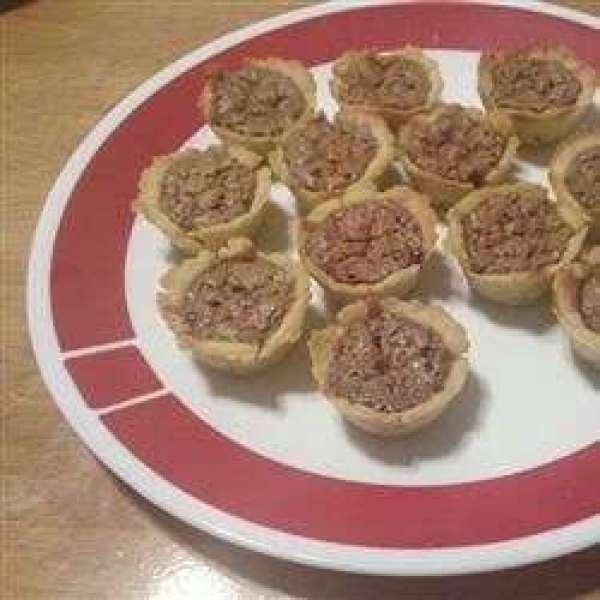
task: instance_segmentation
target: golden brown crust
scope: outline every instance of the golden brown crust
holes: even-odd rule
[[[593,68],[579,60],[568,50],[564,48],[551,48],[537,47],[530,50],[530,57],[544,60],[556,60],[577,77],[582,87],[577,102],[572,106],[554,108],[540,112],[520,109],[503,108],[496,105],[493,95],[493,86],[490,70],[490,60],[485,54],[481,57],[478,68],[478,90],[484,106],[489,110],[497,110],[509,117],[519,138],[523,144],[535,146],[555,142],[563,138],[571,132],[585,112],[589,109],[592,104],[597,83],[597,76]]]
[[[281,145],[268,156],[273,171],[280,180],[292,189],[302,210],[308,211],[329,199],[358,190],[377,182],[385,176],[388,168],[392,162],[395,154],[393,136],[384,121],[380,117],[354,112],[340,111],[336,116],[341,122],[350,125],[366,127],[377,142],[376,153],[360,179],[341,192],[317,192],[295,185],[287,166]],[[303,129],[304,123],[300,123],[287,133],[285,137],[293,135],[298,130]]]
[[[309,277],[298,263],[281,254],[266,254],[257,252],[250,240],[243,238],[236,238],[217,251],[201,250],[195,258],[186,260],[166,273],[161,280],[163,291],[158,294],[158,304],[164,319],[176,336],[180,347],[190,352],[200,362],[219,370],[239,375],[259,371],[275,363],[283,357],[287,352],[302,336],[305,315],[309,299]],[[220,261],[249,254],[257,253],[258,257],[270,261],[287,270],[294,278],[294,298],[279,328],[270,335],[262,345],[215,340],[199,340],[189,335],[178,313],[184,294],[197,275]]]
[[[600,246],[596,246],[583,253],[578,261],[560,270],[557,274],[553,284],[554,302],[554,312],[560,324],[570,340],[574,351],[584,360],[594,366],[600,368],[600,334],[586,327],[582,319],[578,301],[580,287],[585,278],[593,272],[600,272]]]
[[[255,58],[247,60],[247,64],[267,69],[289,77],[296,85],[304,97],[306,105],[304,113],[300,116],[296,124],[310,119],[315,110],[316,102],[316,84],[308,69],[299,61],[271,57],[269,58]],[[214,132],[224,143],[242,146],[260,155],[267,155],[281,140],[281,136],[263,136],[259,137],[241,134],[228,128],[216,125],[210,122],[212,95],[210,82],[204,87],[199,104],[206,120]]]
[[[600,240],[600,203],[596,206],[590,207],[584,206],[573,196],[566,183],[567,173],[572,162],[581,152],[594,147],[600,147],[600,129],[576,133],[559,146],[552,159],[549,171],[549,178],[553,189],[558,201],[568,205],[575,211],[582,212],[582,217],[589,222],[589,237],[593,240]]]
[[[198,150],[188,150],[154,158],[152,165],[143,171],[139,183],[138,197],[133,204],[133,209],[162,231],[172,244],[184,253],[190,255],[196,254],[200,249],[207,247],[215,247],[234,237],[253,235],[263,219],[269,200],[271,180],[270,168],[261,165],[264,159],[242,147],[227,147],[227,152],[242,164],[256,172],[256,187],[249,211],[225,223],[207,226],[199,225],[189,231],[185,231],[168,216],[160,206],[160,199],[162,183],[166,173],[170,166],[182,158],[194,154]]]
[[[325,394],[328,399],[346,419],[358,427],[370,433],[381,436],[400,436],[416,431],[436,419],[458,395],[463,387],[468,375],[468,363],[465,357],[469,344],[465,329],[440,307],[430,307],[417,302],[403,302],[394,298],[384,298],[380,302],[384,310],[404,317],[431,328],[439,334],[451,355],[450,371],[443,389],[424,402],[408,410],[390,413],[382,412],[358,402]],[[336,317],[336,323],[324,329],[312,332],[308,342],[310,351],[313,375],[322,391],[325,385],[332,351],[338,337],[343,334],[345,326],[357,321],[364,320],[368,314],[369,306],[366,301],[359,301],[342,309]]]
[[[340,106],[347,111],[357,111],[382,117],[391,126],[397,126],[405,121],[413,115],[431,110],[440,99],[443,86],[443,82],[438,64],[423,53],[421,49],[410,46],[406,46],[400,49],[383,53],[384,55],[407,59],[421,65],[430,83],[430,89],[426,102],[421,105],[405,110],[381,107],[364,104],[353,104],[345,102],[340,96],[339,92],[340,80],[344,72],[352,62],[363,54],[359,51],[349,51],[342,55],[333,66],[333,78],[330,84],[332,94]]]
[[[368,296],[405,295],[416,287],[421,270],[433,253],[437,239],[436,226],[437,222],[435,214],[430,208],[428,198],[406,187],[396,187],[383,192],[372,190],[363,190],[349,194],[344,197],[330,200],[317,207],[299,223],[298,232],[299,253],[304,266],[319,283],[324,288],[336,298],[342,300],[355,299]],[[421,263],[398,271],[374,284],[351,284],[338,282],[316,265],[304,250],[307,229],[318,227],[331,213],[352,205],[384,201],[391,201],[399,204],[412,215],[421,227],[424,257]]]
[[[448,104],[441,104],[429,114],[416,116],[400,129],[399,138],[399,155],[400,161],[413,186],[420,191],[430,196],[434,205],[444,209],[449,208],[477,187],[469,182],[463,182],[447,178],[433,172],[425,170],[413,162],[404,150],[411,133],[412,126],[425,122],[433,122],[448,108]],[[512,168],[517,155],[519,140],[514,134],[512,126],[509,120],[497,112],[485,113],[477,108],[469,107],[463,107],[467,114],[478,120],[487,122],[506,139],[504,151],[497,165],[485,177],[483,185],[488,185],[498,183],[505,179]]]
[[[535,271],[501,274],[479,274],[472,270],[469,257],[464,242],[462,219],[487,199],[490,193],[503,193],[511,191],[525,190],[540,187],[527,182],[519,182],[495,186],[491,186],[472,192],[448,212],[449,231],[446,246],[459,262],[471,286],[486,298],[506,305],[520,305],[535,302],[547,291],[557,271],[572,261],[580,251],[587,233],[585,223],[580,216],[561,204],[557,205],[560,217],[574,231],[559,262]]]

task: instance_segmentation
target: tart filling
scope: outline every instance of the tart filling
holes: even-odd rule
[[[184,153],[167,168],[161,186],[159,205],[167,216],[184,231],[189,231],[198,226],[207,226],[225,223],[247,212],[250,208],[257,185],[256,171],[245,165],[221,148],[214,147],[204,152],[193,152]]]
[[[293,80],[285,74],[260,65],[251,63],[235,71],[220,70],[213,74],[210,80],[212,91],[212,101],[209,114],[210,121],[216,125],[247,136],[279,136],[301,117],[306,109],[306,101],[302,92]]]
[[[257,371],[279,360],[301,337],[309,296],[309,279],[305,272],[285,255],[260,253],[246,238],[234,238],[217,251],[201,250],[196,257],[187,260],[168,271],[161,281],[163,291],[159,293],[158,302],[164,318],[177,337],[181,347],[190,350],[199,361],[221,370],[241,374]]]
[[[193,254],[203,247],[220,245],[233,237],[253,234],[261,222],[268,204],[271,178],[270,170],[264,166],[262,157],[238,146],[212,146],[205,150],[190,149],[154,159],[152,165],[143,172],[139,184],[139,193],[133,207],[163,232],[178,249],[188,254]]]
[[[600,208],[600,141],[598,144],[589,148],[583,150],[577,154],[571,162],[567,170],[565,178],[565,183],[569,191],[578,202],[585,207],[591,209]]]
[[[559,262],[574,231],[560,216],[555,205],[550,202],[544,189],[535,186],[505,191],[491,192],[484,202],[463,217],[462,222],[465,243],[472,270],[479,274],[496,274],[536,270]]]
[[[536,56],[525,50],[518,50],[504,54],[491,54],[487,57],[492,85],[492,94],[497,107],[542,112],[552,109],[574,106],[582,90],[582,85],[576,75],[559,60]]]
[[[385,55],[370,51],[347,53],[334,67],[334,75],[337,79],[336,84],[336,95],[339,100],[351,105],[366,105],[403,111],[408,111],[426,105],[433,87],[428,71],[420,62],[401,53]]]
[[[446,107],[438,113],[434,120],[416,121],[409,125],[410,131],[404,139],[404,148],[412,162],[422,169],[436,174],[443,178],[479,186],[485,181],[486,177],[498,164],[504,153],[507,142],[506,136],[489,122],[478,115],[459,106],[455,105]]]
[[[371,299],[363,300],[347,306],[338,313],[335,324],[311,334],[309,342],[313,374],[326,398],[353,424],[371,433],[387,436],[407,434],[424,426],[438,417],[453,399],[457,397],[467,378],[468,366],[465,354],[469,345],[465,330],[441,308],[426,306],[417,302],[402,302],[392,297],[379,300]]]
[[[401,204],[389,201],[354,204],[328,215],[319,228],[308,232],[304,244],[304,250],[309,259],[336,281],[349,284],[364,283],[372,284],[380,281],[397,271],[422,262],[425,253],[421,228],[416,218]]]
[[[412,408],[425,401],[443,388],[450,369],[451,356],[442,339],[433,329],[399,315],[382,312],[371,316],[367,320],[355,322],[348,326],[332,348],[332,358],[329,364],[325,386],[325,393],[345,398],[352,402],[358,402],[377,411],[388,412],[399,412]]]
[[[275,330],[280,326],[293,298],[293,282],[283,268],[265,259],[257,258],[242,257],[219,262],[198,274],[186,290],[180,310],[180,316],[187,329],[186,333],[199,340],[209,339],[248,343],[261,343]]]
[[[579,296],[579,306],[583,322],[588,328],[596,333],[600,334],[600,269],[598,271],[589,275],[582,283]]]
[[[375,156],[377,149],[377,141],[367,127],[356,125],[337,119],[333,122],[328,121],[324,114],[320,114],[301,129],[295,131],[282,143],[283,155],[293,183],[299,187],[310,191],[332,193],[339,192],[360,179]]]

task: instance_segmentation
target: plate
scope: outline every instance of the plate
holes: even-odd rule
[[[314,67],[320,103],[329,113],[336,109],[326,86],[331,60],[348,48],[419,45],[439,62],[445,79],[444,99],[479,104],[474,81],[479,50],[528,42],[532,36],[566,44],[590,62],[600,67],[599,19],[537,2],[468,3],[428,2],[331,3],[289,13],[230,34],[196,50],[151,78],[109,112],[85,139],[58,177],[41,215],[30,258],[27,302],[31,336],[40,369],[55,401],[84,442],[109,469],[154,504],[191,525],[255,550],[297,562],[349,571],[405,575],[466,573],[526,564],[584,548],[600,541],[600,378],[575,361],[547,308],[500,309],[471,296],[454,262],[440,255],[428,271],[420,297],[446,306],[468,328],[472,341],[472,376],[461,401],[427,431],[406,440],[378,441],[345,426],[331,406],[316,394],[308,373],[306,350],[301,344],[281,366],[251,380],[236,380],[202,371],[178,350],[155,305],[158,278],[172,259],[164,238],[130,212],[139,174],[152,158],[183,146],[204,146],[212,139],[196,108],[206,70],[217,64],[233,67],[249,56],[268,55],[299,58]],[[272,189],[276,204],[268,226],[280,233],[268,243],[279,247],[290,243],[287,226],[294,199],[280,184]],[[534,161],[519,164],[523,178],[545,181],[545,172]],[[317,289],[313,304],[321,305]]]

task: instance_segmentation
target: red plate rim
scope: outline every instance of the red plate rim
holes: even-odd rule
[[[412,557],[460,551],[463,564],[466,551],[472,552],[469,571],[530,562],[599,541],[600,443],[536,469],[484,481],[440,486],[386,486],[355,483],[308,473],[265,458],[219,434],[185,408],[179,400],[165,392],[136,346],[126,306],[123,273],[132,220],[129,200],[134,197],[139,172],[153,156],[172,151],[201,126],[196,103],[203,74],[212,63],[235,65],[249,55],[272,54],[299,58],[311,64],[328,60],[347,48],[374,45],[385,48],[401,42],[430,47],[480,49],[527,41],[533,26],[541,39],[567,39],[579,54],[600,66],[600,49],[597,28],[531,10],[521,10],[514,20],[515,2],[497,6],[459,2],[385,3],[348,9],[335,4],[301,10],[237,32],[189,55],[145,84],[103,119],[68,163],[50,195],[36,234],[30,265],[28,288],[29,325],[41,370],[62,411],[95,453],[123,479],[165,510],[197,525],[249,546],[297,560],[352,570],[364,570],[351,561],[369,551],[388,552],[387,561],[369,567],[370,572],[402,572]],[[294,540],[329,545],[326,553],[306,556],[307,550],[276,550],[244,535],[217,528],[160,496],[156,480],[227,516]],[[412,566],[410,573],[459,571],[464,569],[450,559],[424,567]],[[549,549],[535,546],[535,538],[562,531],[567,539]],[[506,546],[529,538],[537,549],[514,556]],[[482,546],[505,557],[496,561],[476,560]],[[221,468],[197,457],[219,455]],[[155,434],[157,422],[170,424],[158,439]],[[573,13],[553,8],[550,12],[572,17]],[[335,551],[352,559],[328,556]],[[411,519],[398,519],[397,514],[411,514]],[[274,489],[266,501],[263,489]],[[99,290],[110,290],[110,301]],[[127,371],[127,379],[114,376]],[[578,530],[575,539],[567,530]],[[452,519],[443,518],[451,510]]]

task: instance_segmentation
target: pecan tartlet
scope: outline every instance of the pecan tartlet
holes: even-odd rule
[[[427,198],[409,188],[399,187],[382,192],[365,190],[339,199],[330,200],[313,210],[299,225],[299,245],[301,259],[310,273],[325,289],[336,297],[345,299],[376,295],[406,294],[416,286],[421,269],[433,252],[436,241],[436,217],[429,205]]]
[[[449,229],[448,246],[459,262],[470,284],[482,295],[492,300],[511,305],[525,304],[536,300],[549,289],[552,279],[559,269],[572,261],[581,248],[587,232],[585,221],[576,213],[563,204],[552,201],[543,187],[529,183],[521,182],[487,187],[470,194],[452,209],[448,214]]]
[[[583,213],[590,223],[590,235],[593,239],[600,240],[600,130],[596,130],[578,134],[562,144],[554,155],[550,166],[549,177],[557,198]]]
[[[394,157],[393,137],[382,118],[360,113],[339,112],[331,122],[321,113],[295,127],[286,134],[279,148],[269,156],[275,174],[290,187],[303,207],[309,209],[328,199],[343,195],[366,184],[377,182],[384,176]]]
[[[322,330],[313,332],[309,341],[313,375],[325,397],[337,408],[344,417],[358,427],[374,434],[388,436],[407,434],[424,426],[437,418],[462,389],[468,375],[468,364],[465,356],[469,345],[465,330],[443,308],[403,302],[394,298],[385,298],[380,300],[359,301],[344,308],[337,314],[336,323]]]
[[[435,204],[443,208],[451,206],[472,190],[485,185],[500,182],[512,167],[518,145],[518,139],[513,134],[509,120],[496,113],[485,113],[475,108],[464,107],[456,104],[441,105],[429,114],[414,116],[399,132],[400,160],[409,179],[417,189],[429,195]]]
[[[198,361],[220,370],[241,374],[257,371],[277,362],[301,338],[309,296],[309,278],[300,265],[279,254],[264,254],[256,250],[250,241],[244,238],[236,238],[217,251],[203,250],[196,256],[171,269],[161,280],[163,291],[158,294],[158,303],[164,318],[175,334],[181,347],[190,351]]]
[[[218,69],[211,74],[202,94],[201,107],[208,123],[219,138],[226,142],[244,146],[257,153],[264,155],[274,148],[284,134],[297,123],[308,118],[314,112],[316,88],[313,78],[307,69],[299,62],[274,58],[248,60],[243,66],[235,70]]]
[[[600,246],[596,246],[583,253],[578,261],[559,271],[554,281],[553,287],[554,293],[554,311],[561,325],[568,336],[575,352],[583,359],[593,365],[600,368]]]
[[[360,51],[350,51],[341,56],[333,66],[333,78],[331,82],[331,92],[342,108],[349,110],[358,110],[383,117],[390,125],[398,125],[414,114],[430,110],[439,101],[443,83],[437,63],[428,57],[418,48],[406,47],[395,51],[383,53],[368,50]]]
[[[269,198],[271,176],[270,169],[264,165],[261,157],[240,147],[213,146],[205,150],[191,149],[155,158],[151,166],[144,171],[140,179],[138,197],[133,206],[136,211],[142,214],[165,234],[176,247],[187,254],[195,254],[201,247],[218,245],[233,237],[242,235],[251,236],[262,220]]]
[[[479,61],[478,78],[479,93],[486,108],[500,111],[511,119],[517,134],[523,143],[529,145],[547,144],[561,139],[571,131],[584,113],[591,107],[597,82],[594,69],[576,58],[569,50],[562,48],[547,48],[534,46],[507,51],[484,53]]]

